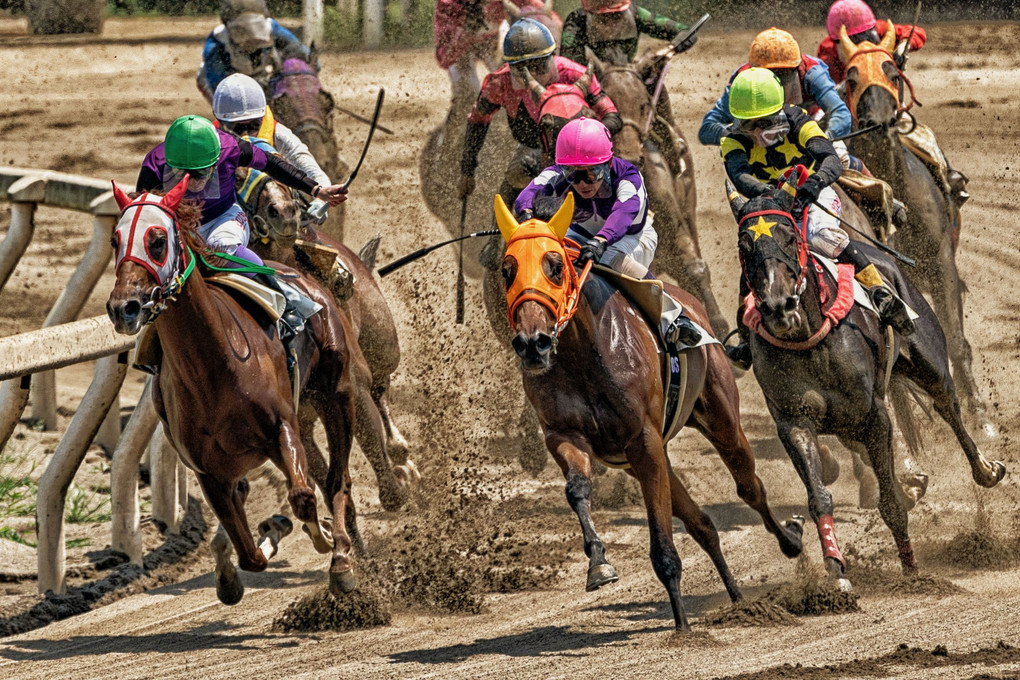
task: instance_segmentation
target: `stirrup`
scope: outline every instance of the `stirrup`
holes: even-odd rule
[[[683,315],[679,315],[674,319],[666,330],[664,336],[665,341],[677,348],[692,347],[697,345],[702,340],[702,333],[693,323],[690,319]]]
[[[751,368],[753,357],[748,344],[741,342],[736,345],[724,346],[724,351],[727,357],[733,365],[745,372]]]
[[[869,292],[876,309],[883,324],[890,326],[902,335],[907,336],[915,332],[915,325],[909,314],[907,307],[903,300],[888,287],[883,285],[871,288]]]

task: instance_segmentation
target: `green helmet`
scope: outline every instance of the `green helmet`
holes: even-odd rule
[[[783,86],[772,71],[765,68],[751,67],[740,72],[731,83],[729,97],[729,112],[736,119],[755,119],[771,115],[783,109],[785,98]]]
[[[167,131],[164,142],[164,151],[167,164],[172,167],[186,170],[207,168],[216,163],[220,155],[221,147],[218,133],[209,120],[200,116],[188,115],[176,119]]]

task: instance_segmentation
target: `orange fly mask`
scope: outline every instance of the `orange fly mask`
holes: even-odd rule
[[[533,301],[548,309],[556,320],[556,335],[560,332],[576,311],[580,288],[591,266],[589,262],[579,277],[571,263],[578,253],[578,248],[572,241],[565,239],[574,211],[573,195],[568,193],[563,203],[548,223],[533,218],[519,224],[498,194],[495,199],[496,222],[507,244],[502,269],[506,291],[510,326],[516,331],[516,312],[523,302]]]
[[[897,115],[909,110],[916,101],[912,85],[897,65],[892,56],[896,38],[894,26],[891,21],[887,21],[886,31],[878,45],[865,41],[858,45],[850,39],[844,25],[840,30],[840,42],[846,66],[846,99],[854,122],[857,123],[859,101],[864,92],[873,86],[888,92],[898,104]],[[910,102],[904,106],[901,101],[900,84],[905,83],[910,91]]]

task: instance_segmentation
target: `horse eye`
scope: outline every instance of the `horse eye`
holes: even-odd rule
[[[110,242],[112,247],[115,251],[119,251],[120,239],[120,233],[114,233],[111,238]]]
[[[562,284],[563,266],[563,261],[559,253],[554,253],[550,252],[545,254],[542,260],[542,268],[545,275],[550,281],[557,285]]]
[[[512,256],[509,255],[504,258],[501,270],[504,280],[505,289],[509,289],[512,285],[516,277],[518,269],[518,265],[516,259]]]
[[[167,244],[167,233],[161,229],[155,229],[150,231],[147,240],[147,249],[151,257],[158,261],[162,261],[166,258]]]

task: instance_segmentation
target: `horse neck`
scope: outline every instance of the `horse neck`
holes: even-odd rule
[[[907,151],[899,140],[898,133],[891,131],[879,137],[876,133],[873,139],[863,140],[860,146],[861,156],[874,176],[882,178],[895,188],[904,186],[907,172],[905,155]]]
[[[221,314],[214,300],[207,283],[196,268],[177,295],[156,319],[155,324],[165,356],[173,363],[187,366],[189,370],[201,375],[205,371],[221,371],[224,363],[222,354],[211,350],[224,343],[225,335]]]

